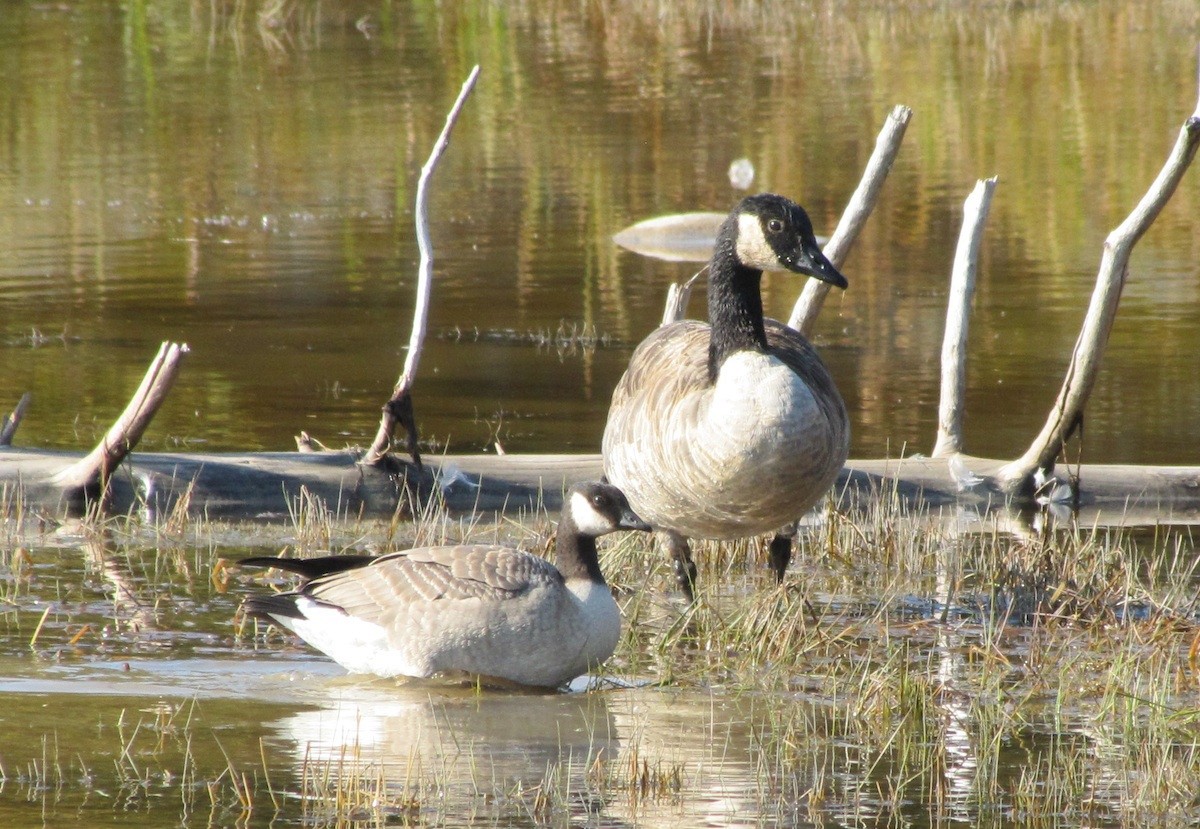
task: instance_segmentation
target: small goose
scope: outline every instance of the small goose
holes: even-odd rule
[[[620,635],[620,613],[600,570],[595,538],[622,529],[649,531],[650,527],[634,514],[619,488],[595,482],[573,485],[565,499],[556,535],[556,566],[535,555],[500,546],[466,545],[416,548],[375,557],[354,555],[301,559],[258,557],[241,560],[242,565],[272,567],[300,574],[306,581],[296,592],[247,598],[243,606],[247,614],[284,626],[352,672],[384,676],[429,677],[437,673],[466,674],[486,682],[553,688],[595,668],[612,654]]]
[[[691,601],[694,597],[695,568],[686,538],[736,539],[793,525],[833,484],[849,453],[849,424],[845,405],[825,365],[803,335],[763,315],[760,285],[763,270],[793,271],[845,288],[848,283],[819,248],[808,216],[801,207],[779,195],[761,194],[743,199],[721,225],[708,269],[708,324],[688,319],[658,328],[638,346],[614,392],[603,437],[604,476],[626,493],[633,508],[658,531],[664,531],[682,589]],[[779,533],[771,545],[771,567],[780,581],[791,557],[792,533]]]

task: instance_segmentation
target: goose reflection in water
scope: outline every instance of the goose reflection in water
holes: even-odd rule
[[[764,791],[754,753],[762,744],[765,713],[752,702],[734,702],[702,692],[645,687],[550,695],[486,692],[430,681],[385,682],[335,677],[309,689],[319,707],[297,711],[268,724],[275,735],[270,741],[291,751],[306,794],[315,804],[331,792],[363,785],[378,795],[372,803],[419,803],[421,809],[438,809],[438,820],[498,818],[540,802],[558,803],[589,825],[678,827],[682,816],[690,825],[751,826],[789,806]]]

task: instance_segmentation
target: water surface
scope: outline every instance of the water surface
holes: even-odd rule
[[[660,561],[655,575],[606,544],[604,562],[619,589],[630,638],[588,690],[554,694],[498,691],[436,681],[383,680],[352,676],[287,633],[243,623],[236,611],[243,597],[288,583],[264,572],[242,573],[223,564],[203,533],[147,546],[132,526],[80,536],[71,528],[0,558],[0,822],[9,827],[56,826],[71,820],[126,826],[349,826],[412,822],[435,825],[746,826],[948,825],[1019,826],[1033,813],[1060,827],[1137,825],[1151,814],[1164,826],[1191,825],[1198,815],[1186,787],[1200,778],[1195,686],[1170,679],[1187,673],[1196,617],[1172,586],[1132,575],[1126,613],[1065,625],[988,605],[996,585],[953,582],[944,567],[909,573],[912,562],[871,555],[852,568],[806,553],[795,570],[820,619],[811,628],[771,599],[763,567],[731,568],[712,608],[695,616],[696,634],[664,649],[661,639],[684,622]],[[781,685],[768,658],[736,674],[737,655],[707,652],[705,625],[737,626],[744,610],[775,603],[763,633],[805,654]],[[1097,549],[1159,566],[1164,536],[1096,539]],[[220,544],[229,560],[279,549]],[[1171,756],[1161,756],[1164,720]],[[974,545],[949,539],[945,552]],[[307,547],[298,533],[287,549]]]

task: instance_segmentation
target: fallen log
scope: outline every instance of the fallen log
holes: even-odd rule
[[[338,518],[387,518],[414,513],[430,496],[454,514],[483,513],[521,515],[540,508],[557,511],[564,489],[576,481],[597,478],[603,470],[599,454],[445,455],[425,458],[421,468],[406,462],[389,471],[361,463],[362,452],[346,451],[239,453],[138,453],[129,456],[109,481],[107,506],[111,514],[137,514],[149,520],[170,514],[182,498],[192,514],[215,520],[288,520],[301,500],[314,498]],[[852,459],[845,467],[832,494],[839,509],[856,510],[881,499],[893,499],[904,509],[954,510],[981,520],[996,512],[1028,517],[1057,505],[1050,496],[1040,502],[1014,502],[995,481],[1005,461],[958,455],[948,458]],[[1088,486],[1078,492],[1080,523],[1110,526],[1155,523],[1200,523],[1200,466],[1092,465],[1077,470]],[[14,515],[19,507],[56,516],[76,506],[53,481],[56,472],[79,458],[79,454],[48,450],[8,448],[0,451],[0,514]]]

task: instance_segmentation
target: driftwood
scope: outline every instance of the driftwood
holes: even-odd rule
[[[31,393],[25,391],[12,412],[4,419],[3,424],[0,428],[0,447],[10,446],[16,431],[22,420],[32,397]]]
[[[619,246],[638,254],[665,261],[707,263],[711,257],[714,240],[721,224],[728,216],[727,212],[698,211],[686,213],[666,215],[643,220],[613,235],[613,241]]]
[[[681,283],[673,283],[669,285],[661,325],[664,326],[684,319],[693,288],[698,279],[702,276],[707,268],[697,272],[688,279]]]
[[[406,462],[400,475],[360,463],[360,453],[343,451],[259,453],[138,453],[129,457],[108,481],[107,507],[112,514],[135,514],[150,520],[171,515],[182,500],[191,512],[216,520],[287,520],[303,501],[315,500],[338,518],[385,518],[416,513],[421,507],[411,493],[420,491],[422,502],[432,496],[453,513],[526,513],[537,508],[558,511],[565,486],[601,475],[602,463],[599,454],[446,455],[426,458],[421,470]],[[833,492],[839,508],[853,509],[884,499],[893,499],[907,508],[941,510],[967,527],[996,512],[1030,522],[1040,506],[1034,501],[1016,501],[992,484],[1004,461],[956,455],[952,458],[852,459],[846,465]],[[1078,495],[1080,522],[1096,526],[1160,522],[1200,524],[1200,467],[1155,467],[1124,465],[1083,465],[1078,471],[1088,485]],[[47,450],[9,449],[0,458],[0,488],[6,497],[54,516],[78,510],[79,504],[50,482],[54,473],[79,455]]]
[[[825,255],[840,269],[874,207],[902,142],[912,110],[899,104],[889,114],[877,139],[875,148],[833,234],[828,240],[821,240]],[[694,261],[700,250],[706,251],[701,260],[707,262],[711,254],[718,228],[726,215],[714,213],[690,213],[677,216],[666,216],[641,222],[616,234],[613,241],[636,252],[670,261]],[[814,278],[809,278],[787,324],[810,337],[812,324],[831,285]],[[669,285],[662,321],[663,326],[684,318],[693,287],[706,270],[702,269],[686,281]]]
[[[85,496],[92,500],[102,500],[107,497],[107,484],[116,469],[138,443],[167,396],[177,377],[182,359],[188,352],[188,345],[164,342],[137,390],[122,414],[90,453],[72,464],[55,472],[50,479],[52,484],[74,498]]]
[[[309,451],[292,453],[128,455],[169,388],[186,347],[165,343],[129,407],[93,452],[83,457],[70,453],[0,447],[0,486],[5,510],[15,501],[43,509],[77,509],[99,499],[113,512],[141,511],[152,514],[174,509],[184,498],[191,509],[215,518],[286,517],[300,498],[316,498],[335,515],[391,515],[438,498],[452,511],[515,511],[543,507],[557,509],[565,485],[601,474],[599,455],[502,455],[444,456],[410,463],[388,454],[390,427],[370,453],[314,451],[311,438],[302,442]],[[1053,503],[1067,483],[1072,504],[1097,524],[1143,520],[1200,521],[1200,467],[1075,466],[1072,478],[1054,477],[1054,466],[1087,401],[1128,270],[1131,251],[1171,195],[1200,145],[1200,103],[1187,120],[1165,168],[1135,211],[1106,241],[1096,289],[1064,385],[1045,428],[1025,455],[1014,462],[969,457],[961,453],[961,382],[970,285],[987,204],[983,196],[966,210],[964,235],[955,264],[956,279],[943,356],[943,402],[957,400],[939,421],[938,457],[849,461],[834,492],[840,504],[850,506],[863,499],[896,498],[906,503],[978,514],[997,509],[1029,509],[1040,500]],[[419,310],[407,364],[396,390],[410,390],[424,324]],[[827,248],[842,258],[858,230],[843,231],[841,224]],[[872,165],[890,166],[895,147],[881,136]],[[820,306],[820,298],[799,303],[793,317],[802,326]],[[869,208],[874,195],[860,185],[861,203]],[[904,130],[899,107],[893,115],[899,135]],[[883,177],[867,175],[877,187]]]
[[[1082,425],[1086,404],[1099,373],[1100,361],[1109,336],[1128,273],[1130,257],[1137,242],[1151,225],[1169,200],[1192,161],[1200,144],[1200,99],[1196,109],[1183,125],[1172,152],[1159,175],[1129,217],[1107,237],[1094,291],[1080,334],[1073,351],[1062,388],[1043,429],[1023,456],[1003,467],[995,477],[1004,491],[1016,494],[1028,494],[1033,490],[1036,472],[1054,469],[1055,461],[1076,429]]]

